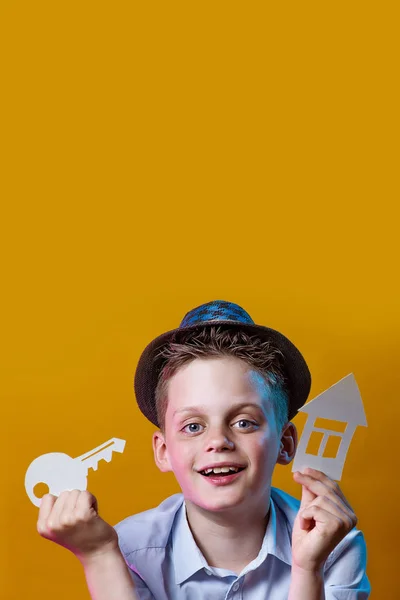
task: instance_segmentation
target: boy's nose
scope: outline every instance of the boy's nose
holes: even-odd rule
[[[210,432],[210,435],[206,443],[206,452],[229,450],[233,450],[235,447],[234,443],[226,433],[221,431],[217,432],[217,431]]]

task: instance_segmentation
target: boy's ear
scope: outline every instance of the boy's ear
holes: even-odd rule
[[[172,471],[169,459],[165,438],[165,434],[158,430],[153,435],[152,442],[155,462],[160,471],[165,472]]]
[[[295,425],[291,422],[288,422],[284,427],[281,434],[280,447],[277,460],[278,464],[286,465],[290,463],[294,457],[296,451],[298,440],[297,430]]]

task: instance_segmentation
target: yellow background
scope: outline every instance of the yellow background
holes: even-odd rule
[[[353,371],[364,400],[369,427],[357,429],[343,474],[342,487],[355,508],[368,543],[370,576],[375,598],[395,599],[398,589],[398,527],[399,319],[398,242],[399,158],[398,19],[394,2],[167,2],[2,0],[0,5],[1,157],[1,441],[2,481],[0,500],[0,599],[83,600],[89,595],[76,557],[35,533],[37,512],[24,491],[24,472],[33,458],[47,452],[65,452],[74,458],[114,436],[128,440],[125,451],[89,474],[89,489],[98,496],[101,512],[111,523],[155,505],[178,488],[172,477],[159,473],[153,464],[150,440],[153,428],[137,410],[131,385],[140,350],[156,335],[178,325],[186,310],[215,298],[237,301],[259,322],[281,330],[297,344],[309,362],[313,376],[312,397]],[[277,470],[274,483],[299,496],[289,468]],[[301,414],[295,419],[301,430],[304,420]]]

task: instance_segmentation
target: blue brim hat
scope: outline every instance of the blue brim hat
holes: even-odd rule
[[[157,419],[155,400],[155,392],[160,374],[165,363],[166,359],[160,355],[160,351],[172,341],[178,342],[182,334],[212,326],[230,329],[239,329],[250,335],[254,335],[265,341],[269,341],[282,352],[283,359],[282,364],[286,380],[286,384],[289,394],[289,420],[294,417],[307,400],[311,385],[311,376],[307,365],[302,355],[290,340],[276,330],[256,324],[245,310],[235,303],[223,301],[212,301],[195,308],[187,313],[178,328],[167,332],[159,336],[149,343],[140,357],[135,374],[134,385],[137,402],[141,411],[154,425],[159,426]]]

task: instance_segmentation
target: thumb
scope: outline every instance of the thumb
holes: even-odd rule
[[[317,496],[317,495],[312,492],[309,488],[305,486],[303,482],[304,480],[304,476],[301,471],[297,471],[293,473],[293,477],[294,481],[302,486],[302,491],[301,502],[299,510],[301,510],[308,506]]]
[[[302,494],[300,507],[300,511],[309,506],[309,505],[317,496],[312,492],[304,485],[302,485]]]

